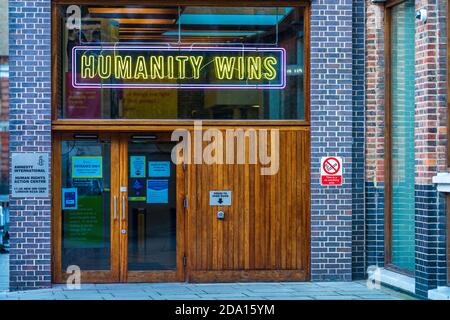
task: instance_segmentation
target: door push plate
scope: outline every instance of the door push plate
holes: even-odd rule
[[[120,188],[120,192],[127,192],[127,187],[121,186]]]

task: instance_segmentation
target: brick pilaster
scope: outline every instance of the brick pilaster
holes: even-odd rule
[[[10,70],[10,152],[51,152],[51,17],[51,0],[21,1],[9,0],[9,18],[10,34],[9,38]],[[51,283],[51,224],[51,199],[30,199],[11,199],[10,206],[10,290],[19,290],[49,287]]]
[[[352,276],[352,129],[353,110],[352,99],[352,15],[353,11],[352,0],[329,1],[325,0],[316,0],[312,2],[311,15],[311,276],[312,280],[351,280]],[[319,181],[321,156],[338,155],[343,158],[343,185],[338,187],[327,187],[321,186]]]

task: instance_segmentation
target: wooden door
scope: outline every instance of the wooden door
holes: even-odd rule
[[[309,127],[297,127],[280,129],[280,141],[279,172],[274,175],[260,175],[261,164],[232,164],[206,165],[194,164],[189,166],[188,243],[188,280],[195,282],[260,280],[265,281],[287,281],[292,280],[301,281],[309,279],[309,253],[310,249],[309,230],[310,186],[309,161]],[[232,206],[209,206],[209,194],[210,190],[227,190],[232,192]],[[217,211],[224,211],[224,219],[217,219]]]
[[[170,132],[150,132],[135,134],[122,134],[120,141],[120,276],[121,282],[151,282],[184,281],[184,231],[185,227],[184,214],[185,175],[183,166],[174,164],[171,160],[171,151],[174,143],[170,141]],[[164,187],[155,191],[151,188],[150,184]]]

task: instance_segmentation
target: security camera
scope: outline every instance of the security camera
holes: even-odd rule
[[[428,16],[427,14],[427,10],[425,9],[421,9],[415,12],[417,13],[415,14],[416,18],[417,19],[424,23],[428,22],[427,21]]]

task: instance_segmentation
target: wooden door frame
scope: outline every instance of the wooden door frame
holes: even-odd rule
[[[187,196],[185,188],[185,181],[186,177],[185,166],[181,164],[176,164],[176,265],[177,267],[175,271],[127,271],[128,258],[127,260],[128,252],[128,192],[120,192],[120,197],[119,201],[121,210],[124,210],[126,218],[123,220],[123,212],[121,211],[120,218],[120,229],[126,230],[126,234],[120,234],[120,282],[164,282],[185,281],[186,277],[184,258],[186,255],[186,245],[185,241],[186,233],[186,212],[184,206],[184,200]],[[128,188],[128,157],[128,143],[133,135],[140,135],[135,133],[120,133],[120,186]],[[147,130],[145,134],[155,134],[156,138],[151,140],[151,142],[172,142],[170,138],[170,131],[152,130]]]
[[[446,62],[447,74],[447,172],[450,172],[450,100],[449,96],[450,88],[450,23],[448,20],[450,17],[450,6],[447,1],[447,48],[446,56],[447,60]],[[450,223],[450,194],[447,194],[446,198],[447,216],[447,251],[447,281],[450,286]]]
[[[66,283],[69,275],[62,270],[62,197],[61,193],[62,187],[62,180],[61,163],[62,159],[61,150],[61,145],[62,141],[73,140],[77,140],[74,133],[53,132],[52,147],[53,152],[52,159],[52,235],[52,282],[57,283]],[[118,164],[118,144],[113,142],[116,134],[112,133],[104,133],[92,132],[100,138],[111,142],[110,158],[111,156],[111,167],[110,184],[111,188],[110,195],[110,255],[111,271],[85,271],[81,270],[81,281],[86,282],[106,283],[111,282],[115,282],[119,280],[119,251],[118,234],[119,230],[118,220],[114,220],[114,197],[118,192],[117,186],[118,184],[118,169],[113,164]]]
[[[52,34],[51,32],[52,44],[51,52],[52,60],[51,76],[52,96],[52,130],[72,130],[77,127],[81,130],[97,130],[99,126],[106,130],[114,130],[117,124],[123,125],[125,127],[152,126],[163,126],[168,127],[181,126],[192,126],[196,120],[202,120],[205,125],[235,125],[244,126],[253,125],[294,126],[310,126],[310,11],[310,0],[217,0],[155,0],[147,1],[144,5],[165,6],[214,6],[219,7],[223,6],[256,7],[293,7],[303,9],[304,27],[304,56],[303,60],[304,70],[303,82],[304,92],[304,120],[241,120],[187,119],[58,119],[58,113],[59,95],[58,88],[60,85],[62,76],[58,72],[58,65],[60,64],[58,35],[60,28],[60,22],[58,18],[59,5],[111,5],[112,0],[52,0],[52,5],[51,9],[52,15]],[[115,0],[113,5],[143,5],[139,0]]]
[[[187,172],[182,164],[176,165],[177,237],[176,243],[177,257],[177,271],[127,272],[127,262],[128,208],[127,204],[128,194],[120,191],[120,186],[128,186],[128,152],[127,148],[130,134],[125,134],[102,132],[91,132],[100,138],[111,141],[111,192],[110,205],[111,211],[110,215],[111,237],[111,271],[107,272],[101,271],[82,271],[81,278],[83,282],[99,283],[120,282],[150,282],[185,281],[185,274],[184,258],[186,254],[186,246],[185,242],[186,232],[186,214],[183,202],[187,196],[185,186],[186,186]],[[74,140],[75,133],[68,133],[54,132],[52,143],[53,147],[52,176],[53,194],[52,203],[52,255],[53,283],[65,283],[69,275],[62,271],[62,205],[61,192],[62,188],[61,155],[61,141]],[[121,228],[127,230],[125,237],[120,233]],[[149,129],[148,133],[161,133],[160,129],[154,132]],[[118,200],[114,206],[114,196]],[[116,209],[116,219],[114,219],[114,209]],[[168,140],[155,139],[155,142]],[[125,209],[125,220],[123,216],[123,209]]]
[[[392,264],[392,87],[391,89],[392,81],[392,63],[391,59],[392,47],[392,8],[403,3],[408,0],[389,0],[385,6],[385,76],[385,144],[384,149],[385,153],[384,170],[384,178],[385,182],[384,197],[385,208],[384,213],[384,229],[385,233],[384,254],[385,267],[395,271],[409,276],[413,276],[413,272],[402,269]]]
[[[59,101],[58,88],[62,75],[58,74],[59,56],[58,52],[59,48],[58,35],[60,31],[60,22],[58,18],[59,5],[81,4],[110,5],[112,0],[52,0],[52,49],[51,53],[52,59],[52,131],[55,136],[67,132],[78,132],[82,133],[97,132],[114,132],[118,135],[122,132],[131,132],[172,131],[178,128],[193,128],[195,120],[202,120],[204,127],[231,127],[236,126],[245,127],[249,126],[256,127],[281,127],[286,130],[295,130],[301,129],[309,130],[310,122],[310,6],[310,0],[228,0],[213,0],[205,2],[204,0],[152,0],[145,3],[151,5],[227,6],[256,7],[267,6],[280,7],[289,6],[301,8],[304,14],[304,75],[303,79],[304,91],[304,120],[235,120],[187,119],[168,120],[114,119],[57,119]],[[188,179],[191,165],[182,167],[183,171],[177,167],[177,190],[184,188],[186,199],[189,199],[190,184],[192,179]],[[183,248],[187,257],[187,238],[189,233],[186,214],[181,219],[184,226]],[[309,278],[310,260],[310,216],[308,212],[307,244],[308,248],[308,268],[306,278]],[[114,5],[137,5],[139,0],[115,0]],[[177,201],[177,211],[187,212],[182,202]],[[188,279],[189,269],[189,259],[184,272],[183,279]],[[54,163],[59,166],[60,159],[54,158]],[[53,184],[53,188],[57,189],[61,185]],[[179,185],[181,180],[185,180],[184,186]],[[118,189],[116,196],[121,199]],[[178,210],[179,203],[183,206]],[[178,179],[180,174],[184,179]],[[95,278],[93,282],[100,282]],[[53,226],[57,226],[53,221]],[[177,279],[182,279],[181,275]],[[310,151],[307,156],[310,157]],[[308,200],[308,209],[310,204]],[[58,207],[54,206],[52,210]]]

